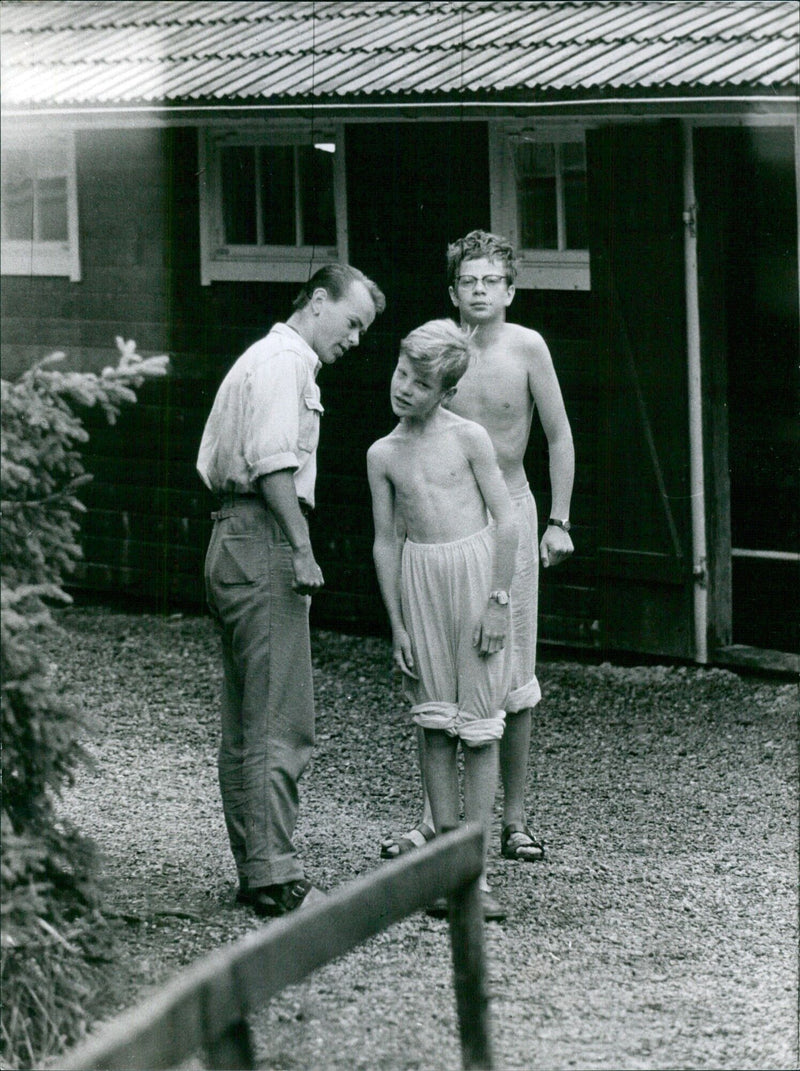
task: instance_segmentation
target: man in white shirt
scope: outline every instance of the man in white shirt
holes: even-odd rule
[[[386,305],[379,287],[353,267],[335,264],[321,268],[303,287],[286,322],[277,324],[235,362],[220,386],[201,441],[196,469],[207,486],[221,498],[206,558],[205,577],[208,604],[221,634],[223,662],[222,735],[219,756],[220,789],[228,834],[239,877],[237,900],[264,916],[283,915],[320,894],[306,878],[292,842],[298,811],[298,782],[309,761],[314,743],[314,707],[308,614],[311,595],[323,587],[323,577],[312,550],[306,516],[313,507],[321,404],[316,377],[322,364],[332,364],[358,341]]]

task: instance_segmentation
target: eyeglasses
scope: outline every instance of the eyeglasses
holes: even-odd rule
[[[480,281],[484,288],[495,288],[507,281],[507,277],[503,275],[491,275],[483,276],[479,278],[472,275],[462,275],[457,278],[457,283],[464,288],[470,290],[474,290]]]

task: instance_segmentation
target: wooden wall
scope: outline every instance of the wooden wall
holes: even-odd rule
[[[200,437],[218,383],[240,352],[288,313],[297,285],[221,283],[200,287],[196,133],[188,130],[82,131],[77,142],[82,281],[4,277],[2,292],[3,374],[6,379],[55,348],[68,350],[72,366],[98,369],[114,360],[114,335],[135,339],[142,354],[169,353],[173,369],[166,381],[142,387],[137,405],[125,411],[114,429],[89,411],[86,465],[96,478],[82,496],[90,510],[84,524],[85,560],[74,580],[78,588],[138,600],[150,609],[203,608],[202,568],[213,503],[193,469]],[[485,124],[387,125],[349,128],[347,142],[351,260],[379,282],[390,304],[358,349],[319,374],[324,406],[317,508],[311,531],[328,586],[314,602],[313,620],[321,626],[370,631],[386,629],[371,558],[372,523],[364,456],[369,444],[393,426],[387,388],[401,335],[426,318],[451,314],[444,269],[445,243],[472,228],[489,226],[487,138]],[[578,472],[573,511],[576,559],[542,578],[541,638],[576,644],[594,643],[596,610],[594,567],[594,462],[596,365],[591,336],[591,297],[586,293],[519,292],[512,307],[515,319],[541,330],[552,350],[576,439]],[[535,419],[527,463],[543,522],[549,507],[546,444]]]
[[[592,338],[593,296],[586,292],[546,291],[519,291],[512,304],[513,318],[540,331],[551,350],[573,434],[576,458],[575,484],[571,509],[575,555],[555,570],[540,570],[540,635],[543,640],[574,646],[597,646],[601,636],[597,570],[597,527],[598,355]],[[550,502],[547,442],[535,415],[526,457],[526,469],[537,504],[541,527],[546,523]]]

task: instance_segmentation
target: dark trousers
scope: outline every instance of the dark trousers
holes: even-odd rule
[[[218,764],[223,811],[241,886],[246,889],[291,881],[304,875],[292,841],[297,821],[299,781],[311,757],[314,740],[314,704],[309,629],[310,598],[294,593],[290,546],[273,515],[258,497],[237,497],[218,510],[206,558],[205,575],[207,602],[221,635],[223,667],[221,743]]]

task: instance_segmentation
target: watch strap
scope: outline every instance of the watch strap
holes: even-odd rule
[[[566,532],[570,532],[571,526],[570,521],[550,517],[548,520],[548,526],[555,526],[560,528]]]

